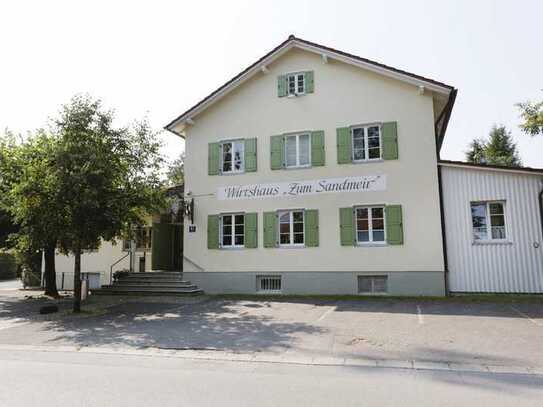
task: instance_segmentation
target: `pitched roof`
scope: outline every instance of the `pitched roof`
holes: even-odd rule
[[[244,82],[281,55],[294,47],[310,51],[351,64],[418,86],[423,86],[433,91],[449,97],[449,101],[439,116],[440,118],[445,117],[446,121],[443,126],[444,130],[448,121],[456,93],[456,89],[452,86],[444,83],[364,58],[329,47],[312,42],[290,35],[287,39],[261,58],[200,101],[166,125],[165,129],[179,135],[174,129],[179,123],[189,121],[196,115],[237,86]],[[450,113],[443,115],[447,109]]]
[[[543,175],[543,168],[521,167],[516,167],[496,165],[491,165],[476,163],[472,163],[460,161],[448,160],[439,160],[438,164],[443,166],[458,167],[463,167],[481,170],[490,170],[512,172],[519,172],[526,173],[539,174]]]

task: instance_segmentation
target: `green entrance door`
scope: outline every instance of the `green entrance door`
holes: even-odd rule
[[[153,223],[152,228],[152,270],[181,271],[182,245],[182,225],[167,223]]]

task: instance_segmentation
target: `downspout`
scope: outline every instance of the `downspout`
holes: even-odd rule
[[[442,167],[438,164],[437,168],[438,182],[438,186],[440,209],[440,214],[442,234],[443,259],[444,261],[444,281],[445,295],[449,297],[449,289],[448,276],[449,272],[448,263],[448,254],[446,238],[446,232],[445,219],[443,198],[442,177]]]
[[[435,125],[435,133],[437,138],[436,143],[437,173],[438,181],[438,187],[440,211],[441,229],[444,267],[444,284],[445,296],[450,296],[449,287],[449,281],[448,254],[446,238],[446,232],[443,195],[442,180],[442,169],[439,164],[440,156],[440,152],[446,130],[457,94],[457,90],[453,89],[449,96],[449,100],[437,119]],[[443,123],[438,133],[438,125],[443,119]]]
[[[538,195],[539,201],[538,199],[540,214],[541,230],[542,236],[542,240],[543,238],[543,188]],[[541,181],[543,185],[543,178]],[[542,242],[539,244],[543,244],[543,240]]]

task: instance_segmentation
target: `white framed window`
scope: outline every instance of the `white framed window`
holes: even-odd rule
[[[358,276],[358,294],[384,294],[388,293],[388,276]]]
[[[279,246],[304,246],[304,210],[290,210],[288,211],[282,211],[278,212],[279,226]]]
[[[355,208],[356,226],[356,238],[358,244],[363,244],[374,243],[383,244],[386,242],[385,229],[385,210],[384,206],[366,206],[364,207],[359,207]]]
[[[274,276],[260,275],[256,277],[257,281],[257,292],[262,293],[281,293],[282,287],[282,280],[281,276]]]
[[[362,162],[374,160],[380,160],[382,157],[381,126],[377,124],[354,127],[351,130],[352,140],[353,162]]]
[[[505,201],[488,201],[484,202],[471,202],[471,210],[473,237],[473,241],[502,241],[507,239],[506,221],[505,212]]]
[[[244,247],[244,214],[224,214],[220,216],[220,243],[222,248],[229,248]]]
[[[244,171],[244,140],[235,140],[233,141],[227,141],[221,142],[221,172],[224,174],[235,173],[239,173]]]
[[[288,74],[286,79],[287,83],[287,95],[297,95],[304,94],[306,86],[305,81],[305,77],[304,73],[294,73],[292,74]]]
[[[311,162],[311,139],[309,133],[290,135],[285,136],[285,166],[288,168],[297,168],[310,166]]]

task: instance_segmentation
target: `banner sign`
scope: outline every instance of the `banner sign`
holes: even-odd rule
[[[295,197],[328,193],[360,192],[375,191],[384,191],[386,188],[386,175],[369,175],[354,177],[331,178],[312,180],[287,182],[264,184],[258,184],[238,186],[229,186],[219,187],[217,191],[217,198],[220,200],[234,200]]]

